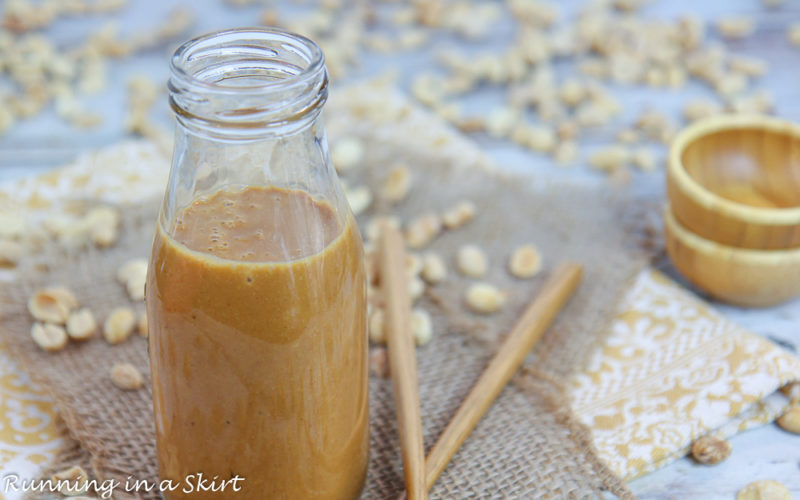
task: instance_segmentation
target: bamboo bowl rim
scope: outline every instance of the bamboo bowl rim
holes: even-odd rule
[[[684,151],[688,145],[710,134],[727,130],[760,128],[775,133],[793,135],[800,143],[800,125],[787,120],[769,116],[753,114],[724,114],[699,120],[680,131],[670,146],[667,166],[670,173],[679,185],[688,191],[690,196],[708,210],[718,212],[750,222],[761,224],[776,224],[789,225],[800,224],[800,207],[778,208],[758,207],[733,201],[713,193],[690,175],[685,168],[681,158]]]
[[[715,253],[718,257],[722,252],[726,258],[746,264],[771,265],[778,263],[784,264],[788,260],[797,260],[800,264],[800,248],[780,249],[754,249],[729,246],[700,236],[683,226],[677,219],[671,209],[671,205],[667,203],[664,209],[664,220],[667,227],[673,234],[677,238],[693,250],[707,255]]]

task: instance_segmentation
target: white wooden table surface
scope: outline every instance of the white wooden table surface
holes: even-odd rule
[[[145,74],[164,82],[168,76],[167,59],[175,45],[168,45],[110,65],[108,88],[100,94],[86,99],[86,107],[103,115],[105,120],[101,127],[89,130],[76,129],[59,120],[52,110],[30,120],[18,123],[0,139],[0,181],[33,174],[65,163],[81,152],[117,142],[124,137],[123,126],[127,81],[132,75]],[[682,499],[715,500],[732,499],[742,486],[755,479],[777,479],[789,486],[796,498],[800,498],[800,436],[792,436],[771,425],[736,436],[732,441],[734,452],[728,460],[716,467],[704,467],[684,458],[629,484],[639,498],[650,500]],[[800,122],[800,49],[789,47],[785,39],[785,27],[800,20],[800,0],[785,0],[784,6],[776,10],[765,10],[758,0],[656,0],[644,10],[646,16],[671,18],[690,12],[710,20],[732,13],[749,14],[757,20],[757,31],[748,39],[727,46],[738,53],[763,57],[770,63],[770,72],[760,85],[774,94],[777,114]],[[189,6],[198,18],[190,33],[198,34],[218,29],[258,24],[260,7],[230,8],[218,0],[136,0],[115,16],[119,20],[122,33],[129,33],[156,23],[177,5]],[[755,332],[780,342],[795,352],[800,344],[800,300],[767,310],[744,310],[718,305],[725,315]],[[531,183],[545,176],[577,176],[591,182],[607,182],[602,176],[581,166],[565,169],[554,166],[549,158],[523,151],[512,145],[482,137],[475,138],[504,168],[530,175]],[[677,91],[636,88],[615,88],[615,93],[625,104],[625,113],[610,130],[616,130],[628,123],[643,109],[660,109],[678,118],[681,105],[690,96],[711,95],[710,90],[692,82],[687,88]],[[401,85],[407,85],[414,72],[433,67],[433,50],[424,50],[400,55],[366,55],[362,68],[353,74],[353,79],[394,69],[401,75]],[[107,21],[109,16],[59,20],[47,33],[64,45],[74,44]],[[664,180],[661,173],[634,175],[633,188],[656,198],[662,197]],[[501,101],[499,92],[486,88],[469,103],[472,109],[488,109]],[[509,38],[510,24],[500,23],[490,43],[499,45]],[[560,5],[563,15],[571,15],[579,1],[552,2]],[[609,133],[596,135],[597,145],[614,136]],[[162,117],[166,125],[166,102],[164,98]]]

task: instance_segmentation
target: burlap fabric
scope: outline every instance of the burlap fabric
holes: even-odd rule
[[[414,170],[414,188],[409,199],[391,211],[407,219],[429,210],[441,210],[466,197],[478,206],[478,217],[462,229],[445,233],[429,246],[451,262],[459,245],[469,242],[481,245],[491,257],[490,281],[509,291],[509,305],[498,315],[477,317],[466,311],[462,294],[470,281],[451,272],[447,282],[430,288],[421,305],[433,313],[436,333],[432,343],[417,350],[425,445],[430,448],[523,308],[532,298],[549,270],[564,258],[579,261],[585,266],[585,277],[580,289],[529,358],[524,369],[505,390],[453,460],[431,492],[432,498],[597,498],[606,490],[624,498],[632,495],[596,458],[586,431],[572,419],[559,382],[579,367],[603,335],[619,295],[645,261],[622,222],[634,208],[631,201],[606,189],[560,181],[532,186],[529,180],[500,175],[478,168],[465,169],[420,150],[400,150],[387,144],[370,144],[367,165],[385,165],[400,158]],[[83,460],[98,478],[157,478],[150,386],[138,392],[122,392],[111,384],[107,372],[116,361],[129,361],[148,373],[146,339],[136,337],[119,346],[110,346],[98,337],[83,344],[72,343],[60,354],[45,354],[34,345],[28,334],[32,321],[23,305],[31,292],[42,284],[65,283],[102,319],[113,307],[129,303],[123,287],[113,279],[118,266],[132,257],[148,255],[159,200],[150,200],[137,207],[126,207],[121,241],[111,250],[87,250],[67,258],[52,248],[44,270],[25,269],[16,285],[3,291],[2,334],[33,379],[49,388],[72,438],[81,447],[68,446],[56,467]],[[390,380],[371,378],[371,463],[364,499],[395,498],[402,490],[402,471]],[[545,258],[545,272],[534,280],[514,280],[504,269],[513,246],[525,242],[537,243]],[[386,174],[382,169],[368,169],[355,175],[376,190]],[[362,228],[372,214],[389,210],[378,201],[369,214],[359,217]],[[157,494],[139,492],[140,498],[158,498]]]

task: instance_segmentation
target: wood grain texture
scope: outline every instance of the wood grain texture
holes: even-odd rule
[[[547,280],[539,293],[520,318],[458,410],[428,455],[425,463],[427,488],[431,488],[444,469],[522,363],[525,358],[553,321],[577,288],[582,278],[582,267],[574,263],[562,263]]]
[[[731,247],[702,238],[681,225],[668,206],[664,213],[666,246],[673,264],[681,274],[695,285],[718,299],[736,305],[750,307],[761,307],[779,304],[800,295],[800,249],[778,250],[756,250]]]
[[[701,237],[734,247],[756,249],[784,249],[800,247],[800,125],[775,118],[756,115],[722,115],[698,122],[681,132],[672,144],[668,161],[667,190],[674,214],[683,226]]]
[[[427,500],[427,489],[425,485],[425,460],[414,340],[411,328],[411,300],[409,294],[405,267],[406,257],[403,240],[398,230],[385,223],[381,231],[380,260],[381,285],[386,303],[386,320],[388,351],[404,468],[404,476],[408,500]]]

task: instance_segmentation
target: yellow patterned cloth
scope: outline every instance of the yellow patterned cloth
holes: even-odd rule
[[[787,409],[791,401],[776,389],[800,378],[800,359],[771,342],[744,330],[716,313],[705,303],[656,271],[649,270],[641,273],[621,303],[610,335],[584,371],[572,381],[573,410],[583,422],[592,429],[595,444],[601,455],[615,473],[628,480],[655,469],[685,454],[695,438],[712,432],[725,437],[773,420]]]
[[[596,447],[615,472],[627,480],[654,469],[683,454],[693,438],[714,430],[726,435],[775,419],[786,407],[787,400],[775,392],[778,387],[800,377],[800,361],[768,341],[740,329],[712,311],[707,305],[655,271],[644,271],[621,303],[610,337],[583,374],[572,381],[572,394],[577,415],[593,430]],[[62,207],[72,201],[90,198],[116,202],[135,201],[162,194],[169,163],[154,144],[143,141],[131,141],[80,157],[73,165],[41,176],[0,185],[0,232],[11,227],[31,227],[35,222],[61,216]],[[52,457],[60,444],[53,407],[42,389],[33,387],[0,345],[0,472],[32,478],[38,465]],[[8,500],[17,499],[20,495],[5,494]],[[8,280],[9,274],[0,274],[0,280]]]
[[[60,435],[51,401],[42,387],[34,386],[8,355],[3,344],[0,344],[0,469],[3,475],[13,473],[23,477],[33,477],[40,466],[53,458],[61,443]],[[21,494],[5,493],[0,488],[0,497],[9,500],[21,498]]]

